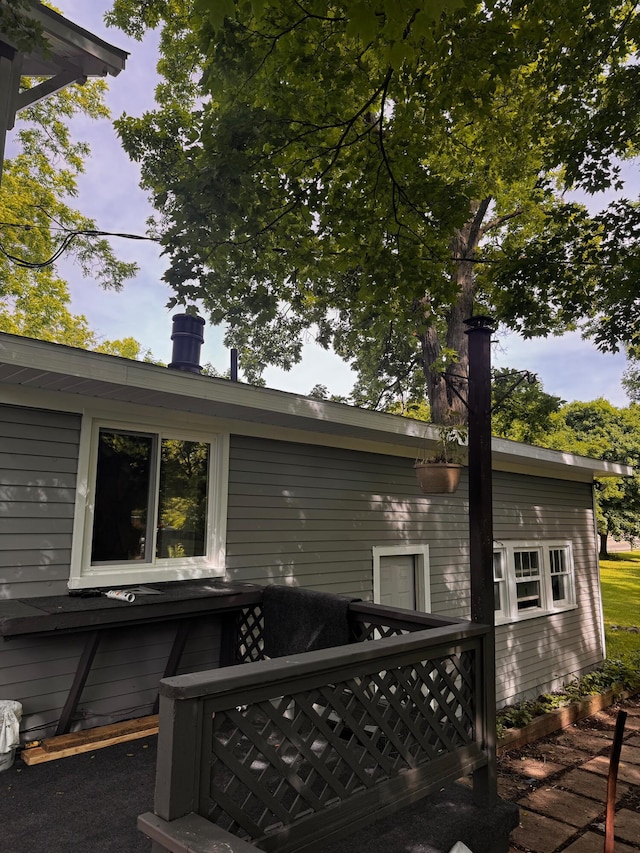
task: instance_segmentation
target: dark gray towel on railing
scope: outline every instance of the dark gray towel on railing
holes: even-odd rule
[[[350,640],[347,614],[350,602],[360,599],[288,586],[269,585],[264,588],[262,608],[264,623],[264,653],[271,658],[348,644]]]

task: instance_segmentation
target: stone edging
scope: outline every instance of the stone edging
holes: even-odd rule
[[[625,691],[610,689],[604,693],[585,697],[566,706],[561,707],[534,719],[524,727],[516,729],[509,729],[497,743],[497,754],[512,749],[520,747],[567,727],[578,721],[586,718],[611,705],[617,701],[635,695],[638,691]]]

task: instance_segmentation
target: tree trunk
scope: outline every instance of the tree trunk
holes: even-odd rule
[[[475,291],[474,254],[482,235],[482,223],[491,202],[489,198],[473,206],[470,219],[454,236],[451,242],[451,250],[455,265],[454,280],[457,297],[445,316],[446,334],[443,343],[435,325],[429,325],[420,335],[422,365],[431,411],[431,421],[438,424],[466,424],[468,417],[466,402],[468,397],[468,342],[464,321],[473,315]],[[444,348],[457,352],[457,359],[442,360]]]
[[[605,558],[608,556],[607,543],[608,537],[607,533],[599,533],[600,547],[599,551],[599,555],[601,558]]]

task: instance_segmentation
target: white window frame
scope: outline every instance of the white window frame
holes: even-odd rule
[[[497,578],[494,569],[494,584],[499,584],[501,609],[495,611],[496,625],[520,621],[576,609],[575,570],[571,540],[553,540],[528,540],[498,541],[494,542],[494,565],[498,554],[502,570],[502,578]],[[540,606],[518,610],[518,583],[526,581],[525,577],[520,578],[516,577],[515,556],[519,552],[537,552],[540,570],[539,575],[531,578],[540,582]],[[562,551],[564,555],[565,570],[561,573],[565,584],[565,594],[564,599],[553,601],[553,577],[551,552]]]
[[[373,562],[373,603],[380,603],[381,588],[380,565],[380,557],[395,556],[410,555],[414,557],[414,577],[417,611],[429,613],[431,608],[430,571],[429,558],[429,545],[394,546],[372,546]]]
[[[159,423],[145,419],[135,420],[116,420],[84,414],[81,430],[69,586],[74,589],[126,586],[155,582],[209,578],[225,576],[226,520],[227,514],[229,434],[211,434],[204,430],[183,428],[177,419]],[[207,443],[210,447],[207,504],[207,529],[206,554],[202,557],[156,558],[153,554],[148,562],[127,562],[91,564],[91,558],[99,434],[101,430],[117,430],[123,432],[152,434],[159,441],[164,438]]]
[[[501,607],[495,610],[495,615],[496,621],[500,618],[508,618],[508,612],[507,606],[508,600],[508,591],[507,586],[508,582],[507,555],[506,549],[499,549],[494,547],[493,556],[494,601],[495,603],[495,593],[496,585],[499,593]],[[499,574],[496,570],[496,561],[499,565]]]

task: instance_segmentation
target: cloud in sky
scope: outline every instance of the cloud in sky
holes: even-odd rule
[[[171,312],[165,306],[172,293],[162,279],[166,264],[156,243],[115,239],[111,241],[119,258],[138,262],[141,272],[118,293],[105,291],[89,280],[83,279],[78,269],[69,263],[60,270],[70,283],[74,313],[83,313],[93,328],[107,339],[134,337],[158,359],[168,363],[171,359]],[[628,403],[619,382],[625,366],[624,354],[602,355],[576,333],[560,337],[526,342],[514,335],[501,338],[493,353],[496,366],[530,370],[538,375],[546,391],[568,400],[589,400],[603,396],[619,407]],[[139,170],[122,150],[116,134],[109,122],[93,122],[79,119],[73,124],[74,135],[90,142],[92,154],[86,165],[86,172],[79,182],[79,197],[73,203],[85,214],[93,218],[99,229],[145,235],[146,221],[152,211],[145,194],[138,186]],[[67,18],[108,42],[129,52],[126,68],[117,78],[109,78],[108,104],[115,119],[124,112],[136,116],[153,107],[155,86],[158,79],[155,69],[158,49],[158,33],[149,33],[141,44],[104,25],[102,16],[111,6],[110,0],[58,0],[56,5]],[[355,378],[348,367],[334,355],[308,343],[304,349],[303,363],[288,373],[272,368],[266,369],[265,378],[269,386],[306,394],[317,383],[325,384],[331,393],[348,394]],[[202,358],[222,371],[229,367],[229,356],[223,347],[221,331],[207,325]],[[6,146],[10,155],[10,134]]]

